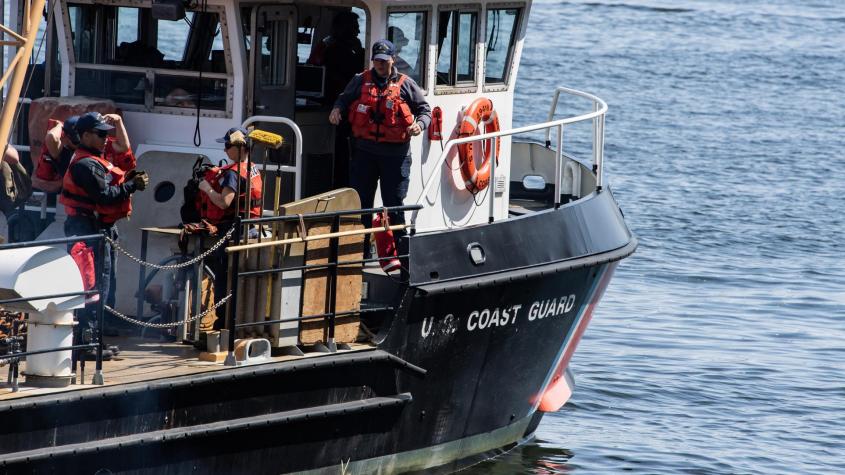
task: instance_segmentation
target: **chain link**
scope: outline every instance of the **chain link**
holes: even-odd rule
[[[231,293],[221,299],[205,311],[193,317],[188,318],[184,320],[175,322],[158,324],[141,321],[127,316],[108,306],[104,305],[104,309],[113,315],[130,323],[149,328],[169,328],[189,323],[202,318],[222,305],[229,300],[232,295]]]
[[[134,256],[122,247],[114,240],[107,236],[104,238],[110,243],[119,251],[140,265],[161,270],[175,270],[191,266],[207,257],[224,244],[234,233],[235,228],[233,225],[223,237],[205,252],[187,261],[181,263],[169,265],[162,265],[146,262]]]

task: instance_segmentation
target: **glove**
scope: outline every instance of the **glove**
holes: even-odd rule
[[[142,171],[135,174],[132,178],[133,183],[134,183],[137,190],[142,191],[146,188],[149,183],[149,178],[146,172]]]

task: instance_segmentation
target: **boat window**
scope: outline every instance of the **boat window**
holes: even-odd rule
[[[145,72],[128,72],[91,69],[78,67],[76,71],[75,84],[75,95],[84,96],[108,98],[120,104],[145,105],[146,77]]]
[[[389,13],[388,18],[387,39],[396,46],[396,69],[414,79],[421,88],[425,89],[425,73],[427,38],[427,19],[428,13],[424,11],[401,11]]]
[[[69,4],[67,9],[72,35],[76,73],[74,77],[74,94],[107,98],[128,106],[128,110],[150,110],[167,111],[159,107],[193,109],[194,114],[198,105],[203,109],[223,111],[229,110],[228,85],[231,78],[221,27],[221,8],[209,6],[207,11],[188,11],[184,20],[172,21],[154,19],[149,8],[142,8],[106,5]]]
[[[508,82],[508,74],[515,44],[516,32],[520,17],[520,8],[507,8],[505,9],[491,9],[487,11],[485,63],[485,84],[500,84]]]
[[[139,10],[135,8],[119,7],[117,14],[117,22],[118,26],[117,37],[117,44],[130,43],[138,40]]]
[[[441,11],[439,15],[438,36],[437,85],[453,86],[475,84],[477,31],[478,13],[474,11],[454,11]]]
[[[260,84],[263,86],[285,86],[287,58],[289,24],[286,18],[282,20],[270,20],[264,23],[264,36],[262,37],[261,52],[262,58],[260,72]]]

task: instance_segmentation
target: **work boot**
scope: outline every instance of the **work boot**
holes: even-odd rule
[[[83,356],[86,361],[96,361],[97,353],[96,348],[91,348],[84,352]],[[112,359],[116,355],[112,351],[108,349],[104,349],[102,353],[102,357],[103,361],[107,361]]]

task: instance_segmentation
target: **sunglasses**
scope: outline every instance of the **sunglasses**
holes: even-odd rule
[[[229,149],[233,147],[241,148],[245,149],[248,148],[246,144],[225,144],[224,147],[225,149]]]
[[[105,138],[108,136],[109,132],[104,130],[95,129],[94,129],[83,132],[84,133],[91,133],[95,134],[99,137],[101,138]]]

